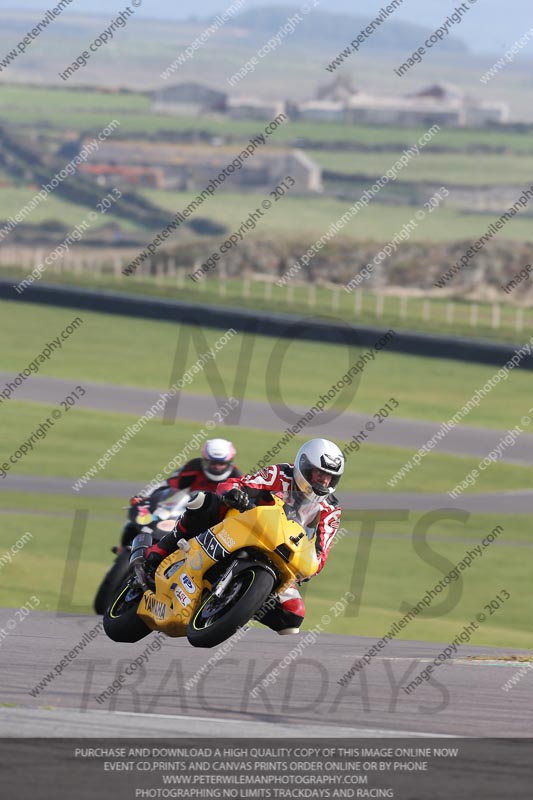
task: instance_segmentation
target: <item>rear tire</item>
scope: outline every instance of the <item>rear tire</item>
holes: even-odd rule
[[[104,612],[103,621],[104,631],[110,639],[116,642],[135,643],[153,631],[136,614],[143,592],[140,590],[128,600],[127,595],[131,591],[129,582],[123,585],[116,594],[108,609]]]
[[[274,585],[274,577],[270,572],[260,566],[254,565],[242,571],[231,581],[221,599],[215,598],[211,593],[204,599],[187,626],[187,639],[193,646],[211,648],[230,638],[237,630],[251,620],[272,592]],[[217,605],[222,607],[217,612]]]
[[[94,602],[94,609],[96,614],[103,615],[116,595],[117,591],[123,584],[129,572],[129,566],[130,548],[123,550],[119,553],[111,567],[104,578],[97,592]]]

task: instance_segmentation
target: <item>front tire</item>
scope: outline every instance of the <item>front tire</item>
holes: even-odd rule
[[[131,589],[129,581],[119,589],[109,607],[105,612],[103,618],[104,631],[110,639],[116,642],[135,643],[153,631],[140,619],[136,612],[143,593],[141,589],[137,590]]]
[[[193,616],[187,627],[187,636],[189,643],[196,647],[213,647],[228,639],[254,616],[272,592],[274,585],[274,577],[270,572],[259,566],[254,565],[244,570],[235,576],[220,599],[209,593]]]
[[[97,592],[94,602],[94,609],[96,614],[103,615],[114,598],[118,590],[123,584],[129,572],[130,547],[120,552],[104,578]]]

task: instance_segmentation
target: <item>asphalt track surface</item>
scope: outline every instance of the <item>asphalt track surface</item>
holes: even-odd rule
[[[533,491],[464,495],[452,500],[445,494],[391,493],[338,493],[345,509],[385,509],[428,510],[453,507],[470,512],[531,513],[533,509]],[[87,395],[77,402],[81,408],[143,415],[160,397],[159,392],[113,385],[84,383]],[[439,424],[391,417],[371,431],[368,442],[415,450],[425,444],[439,429]],[[449,432],[435,447],[436,452],[483,458],[500,442],[506,431],[463,426]],[[292,422],[287,416],[287,409],[261,402],[248,400],[227,419],[227,423],[275,432],[279,435]],[[347,440],[362,430],[373,417],[344,410],[339,417],[324,411],[320,416],[320,425],[308,425],[309,433]],[[20,385],[12,397],[17,399],[56,405],[72,390],[72,380],[31,378]],[[167,411],[171,419],[181,418],[205,424],[224,401],[208,395],[181,394]],[[71,493],[74,479],[9,475],[0,484],[0,490],[58,494]],[[129,497],[143,488],[133,482],[93,479],[77,493],[80,498],[94,496]],[[533,466],[533,435],[524,433],[516,441],[514,446],[503,452],[500,462]],[[0,372],[0,387],[15,379],[16,374]],[[299,407],[290,410],[296,417],[305,414],[308,409]]]
[[[98,618],[33,612],[4,638],[2,645],[2,701],[11,706],[0,708],[0,736],[70,736],[93,737],[114,736],[255,736],[277,737],[304,735],[308,737],[343,736],[440,736],[523,737],[531,735],[533,668],[507,693],[501,686],[524,665],[504,659],[522,652],[462,645],[457,654],[438,668],[433,678],[408,695],[400,688],[415,678],[447,645],[395,639],[344,687],[336,682],[374,643],[375,639],[324,634],[306,646],[299,656],[281,668],[280,664],[301,637],[281,637],[262,627],[249,630],[210,670],[199,672],[216,650],[193,649],[184,639],[165,639],[160,650],[151,652],[148,663],[132,673],[119,691],[99,704],[96,698],[153,642],[155,633],[133,645],[113,644],[102,632],[35,698],[29,693],[98,622]],[[255,697],[250,693],[262,678],[278,667],[279,677]],[[14,609],[1,609],[0,627],[5,629]],[[197,683],[188,689],[184,686],[196,676]]]
[[[349,510],[381,509],[415,511],[432,511],[438,509],[457,509],[471,513],[527,514],[533,512],[533,490],[523,490],[495,493],[482,493],[466,494],[454,499],[445,494],[419,493],[369,493],[339,492],[337,495],[343,508]],[[9,473],[6,478],[0,482],[0,492],[24,492],[30,494],[72,494],[73,479],[41,476],[19,476]],[[107,481],[94,479],[74,495],[80,497],[80,508],[85,498],[92,497],[116,497],[123,506],[125,499],[132,496],[142,488],[139,484],[128,481]],[[18,513],[16,509],[11,513]]]
[[[117,645],[101,634],[35,697],[29,693],[97,622],[97,618],[34,611],[2,640],[3,682],[0,736],[156,737],[160,736],[305,737],[492,736],[520,737],[531,736],[533,668],[507,693],[501,686],[523,666],[510,658],[529,653],[463,645],[457,654],[438,668],[436,676],[408,695],[400,687],[411,681],[448,645],[395,639],[344,687],[336,681],[375,643],[375,639],[324,634],[306,646],[300,656],[281,669],[278,679],[254,697],[250,693],[261,679],[278,666],[302,637],[280,637],[260,627],[249,632],[211,669],[199,674],[214,651],[195,650],[184,640],[165,640],[160,651],[151,653],[149,663],[132,673],[120,691],[100,704],[96,698],[150,645],[154,635],[134,645]],[[464,495],[452,501],[447,495],[401,493],[371,494],[340,493],[344,508],[428,510],[454,507],[473,512],[532,513],[533,490],[493,494]],[[160,393],[108,385],[85,384],[87,394],[80,407],[142,415],[158,398]],[[373,443],[415,449],[423,445],[438,429],[438,424],[391,418],[371,433]],[[454,454],[484,457],[506,432],[463,427],[447,435],[435,450]],[[229,423],[281,433],[290,422],[281,410],[264,403],[245,401],[238,420],[230,417]],[[19,400],[58,404],[72,388],[72,381],[32,377],[13,394]],[[9,475],[0,485],[4,491],[71,494],[73,479]],[[372,417],[345,411],[336,419],[325,413],[311,433],[349,440]],[[222,402],[208,396],[183,394],[172,417],[205,422]],[[140,488],[131,482],[94,479],[78,495],[128,497]],[[524,433],[501,461],[533,465],[533,436]],[[0,629],[14,616],[14,609],[0,609]],[[12,374],[0,373],[0,387],[13,378]],[[184,683],[197,675],[200,679],[187,691]],[[509,542],[509,546],[533,547],[533,543]],[[304,414],[307,408],[292,410]]]
[[[89,409],[142,416],[160,397],[160,392],[116,385],[84,383],[87,394],[77,402],[77,407]],[[306,413],[318,398],[310,398],[310,407],[287,408],[263,402],[247,400],[227,418],[228,424],[237,424],[242,427],[281,433]],[[409,420],[391,416],[369,433],[366,441],[376,444],[415,450],[424,445],[441,428],[439,423]],[[462,425],[447,434],[433,449],[437,452],[483,458],[500,442],[507,432]],[[371,415],[345,411],[338,415],[325,411],[316,419],[308,423],[305,429],[309,434],[347,441],[364,429],[366,423],[375,421]],[[72,391],[74,381],[53,378],[31,377],[21,384],[11,396],[15,399],[57,405]],[[166,413],[172,420],[181,419],[203,423],[213,418],[214,412],[227,400],[209,395],[182,393],[179,398],[171,402]],[[518,438],[514,446],[503,452],[500,460],[504,463],[533,465],[533,434],[522,433]],[[0,388],[14,380],[17,374],[0,372]]]

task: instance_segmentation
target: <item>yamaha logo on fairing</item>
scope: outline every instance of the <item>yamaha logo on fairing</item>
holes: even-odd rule
[[[339,471],[342,465],[342,457],[337,457],[333,458],[325,454],[321,456],[321,464],[324,469],[328,469],[334,471]]]
[[[153,614],[156,618],[162,620],[165,618],[166,607],[164,603],[156,599],[155,594],[150,596],[145,596],[145,607],[148,612]]]

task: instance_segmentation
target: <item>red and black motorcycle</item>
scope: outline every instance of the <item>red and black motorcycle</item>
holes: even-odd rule
[[[184,512],[186,504],[190,498],[189,492],[181,490],[162,501],[152,513],[147,500],[146,504],[140,503],[135,509],[127,508],[132,512],[132,517],[125,527],[122,536],[121,544],[110,549],[116,556],[114,562],[106,574],[96,594],[94,601],[94,609],[96,614],[103,615],[114,598],[117,590],[122,585],[128,574],[131,549],[131,544],[136,535],[142,532],[151,534],[156,543],[160,538],[173,529],[176,519]]]

